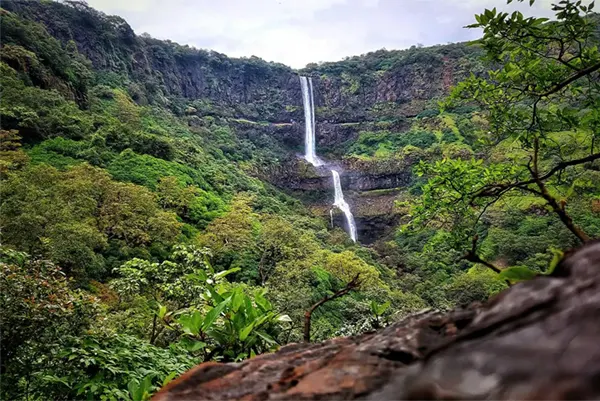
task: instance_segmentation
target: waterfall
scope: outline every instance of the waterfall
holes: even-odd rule
[[[335,170],[331,170],[333,178],[334,184],[335,195],[334,206],[338,207],[344,214],[346,218],[351,239],[355,242],[357,241],[357,231],[355,222],[354,217],[347,202],[345,201],[342,189],[341,184],[339,173]]]
[[[319,166],[323,164],[321,160],[316,156],[315,125],[314,104],[312,78],[308,77],[300,76],[300,80],[303,99],[305,122],[305,159],[314,166]]]
[[[316,143],[315,136],[316,127],[315,118],[312,78],[308,77],[300,76],[300,80],[302,93],[305,121],[305,159],[315,167],[325,164],[317,157],[315,147]],[[355,242],[357,241],[357,231],[354,217],[347,202],[345,201],[341,185],[340,177],[338,172],[332,169],[331,172],[334,180],[335,198],[333,206],[339,208],[345,215],[351,239]],[[332,227],[333,225],[333,208],[330,212]]]

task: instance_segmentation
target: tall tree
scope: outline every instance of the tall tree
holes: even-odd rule
[[[596,160],[600,159],[597,142],[600,137],[600,65],[598,15],[592,13],[594,2],[586,5],[580,1],[562,0],[553,6],[555,20],[550,22],[547,18],[525,17],[519,12],[508,13],[489,10],[475,17],[477,22],[469,27],[483,29],[484,37],[479,41],[492,68],[483,76],[472,75],[454,89],[444,106],[453,107],[463,104],[477,104],[489,123],[489,132],[485,140],[488,152],[500,145],[507,149],[501,157],[465,160],[444,159],[434,163],[421,163],[418,172],[429,177],[421,202],[416,208],[414,223],[434,222],[438,227],[449,228],[455,234],[456,246],[468,249],[464,259],[499,270],[477,255],[477,239],[482,219],[491,206],[514,196],[532,196],[541,200],[546,206],[580,242],[588,241],[591,237],[573,217],[568,205],[569,197],[584,186],[599,187],[598,166]]]

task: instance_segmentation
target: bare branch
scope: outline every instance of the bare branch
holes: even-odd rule
[[[351,291],[360,286],[361,282],[359,279],[360,273],[358,273],[345,287],[333,294],[325,297],[313,305],[310,309],[305,312],[304,337],[304,342],[310,342],[310,337],[311,321],[312,313],[320,306],[332,300],[343,296],[347,294]]]
[[[485,261],[479,257],[476,251],[478,236],[474,235],[472,242],[472,248],[463,255],[461,259],[466,260],[473,263],[478,263],[483,265],[489,268],[495,272],[500,274],[501,269],[489,262]]]

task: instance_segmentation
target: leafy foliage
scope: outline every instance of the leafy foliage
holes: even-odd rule
[[[29,381],[38,372],[30,368],[52,351],[52,346],[64,336],[81,334],[94,318],[97,311],[97,300],[82,291],[71,289],[64,273],[48,260],[33,260],[25,253],[3,248],[0,251],[1,286],[0,297],[0,306],[2,313],[0,317],[2,362],[2,393],[10,399],[15,399],[22,389],[17,386],[21,380]]]
[[[393,237],[367,248],[351,242],[342,230],[328,230],[326,221],[312,217],[299,201],[260,180],[266,166],[278,166],[289,153],[274,138],[289,128],[288,122],[268,123],[302,113],[279,87],[256,88],[255,82],[276,82],[290,68],[258,59],[229,59],[222,55],[135,35],[122,19],[104,15],[79,2],[28,2],[15,0],[2,12],[0,171],[0,226],[3,248],[0,255],[2,363],[2,398],[30,400],[55,399],[147,400],[159,387],[200,361],[238,361],[301,339],[304,313],[322,299],[334,296],[359,274],[361,285],[343,298],[334,298],[313,311],[311,337],[316,340],[373,329],[427,307],[446,309],[486,299],[515,282],[552,271],[560,255],[557,249],[600,234],[597,146],[599,120],[597,26],[589,5],[564,1],[555,6],[556,22],[487,10],[476,18],[485,35],[477,48],[462,44],[395,51],[382,50],[339,62],[310,65],[304,70],[339,90],[342,105],[317,109],[319,116],[358,131],[358,137],[329,152],[377,176],[405,172],[408,186],[372,194],[394,197],[404,224]],[[367,110],[359,103],[390,74],[444,75],[448,63],[476,73],[456,87],[451,97],[439,106],[434,99],[400,99],[376,103]],[[188,100],[201,92],[168,69],[147,68],[138,53],[165,65],[176,59],[202,75],[208,93],[223,95]],[[95,68],[68,38],[85,31]],[[477,59],[483,49],[490,71],[483,74]],[[47,22],[49,30],[29,18]]]
[[[447,158],[434,162],[420,162],[417,174],[428,177],[428,183],[422,187],[423,195],[413,210],[416,217],[412,223],[415,227],[429,223],[452,233],[453,245],[458,249],[470,249],[464,257],[468,260],[499,270],[477,254],[477,240],[480,234],[487,235],[487,248],[500,246],[512,238],[520,238],[501,252],[490,252],[489,257],[505,257],[532,242],[523,239],[531,233],[508,230],[498,230],[492,226],[500,221],[493,215],[502,210],[510,210],[522,200],[534,198],[540,201],[535,205],[529,203],[530,210],[538,209],[544,216],[525,220],[547,243],[534,251],[541,255],[553,244],[547,233],[541,232],[554,222],[545,216],[549,211],[573,236],[562,237],[563,244],[573,243],[575,238],[581,242],[598,235],[597,231],[586,232],[574,219],[578,214],[576,205],[586,193],[573,190],[584,180],[597,189],[599,177],[593,165],[600,156],[593,147],[598,135],[600,87],[596,78],[600,69],[596,22],[590,13],[593,6],[575,2],[563,1],[555,5],[556,22],[549,22],[546,18],[525,17],[519,12],[507,13],[488,10],[476,17],[477,23],[471,26],[484,29],[484,36],[480,42],[492,67],[486,75],[473,75],[456,87],[445,107],[476,103],[491,126],[488,135],[482,138],[491,157],[484,159]],[[515,280],[532,276],[520,267],[513,267],[504,274]],[[508,257],[507,263],[518,263],[533,254],[528,248],[520,257]],[[546,228],[535,228],[534,220]],[[554,230],[561,235],[563,230],[559,227]]]
[[[177,348],[158,348],[127,334],[107,334],[99,333],[80,337],[68,336],[61,344],[58,350],[45,357],[35,380],[30,386],[33,395],[41,398],[48,397],[55,399],[84,399],[146,401],[150,395],[177,375],[183,373],[200,360]]]
[[[102,277],[113,258],[123,258],[134,252],[150,253],[150,246],[171,245],[179,233],[180,225],[174,214],[160,209],[153,194],[144,188],[129,184],[114,182],[105,171],[83,164],[62,172],[44,165],[30,166],[19,172],[10,174],[3,183],[1,191],[0,219],[3,229],[2,235],[4,242],[34,254],[42,254],[61,264],[69,273],[79,278]],[[113,249],[119,249],[118,255],[113,255]]]

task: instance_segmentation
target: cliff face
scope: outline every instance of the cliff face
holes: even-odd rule
[[[396,219],[391,201],[380,209],[381,202],[364,200],[373,198],[369,191],[403,187],[409,182],[411,165],[393,160],[374,163],[343,159],[344,150],[357,139],[361,131],[372,129],[374,124],[384,121],[388,129],[401,133],[414,117],[429,107],[436,107],[434,100],[446,94],[451,86],[476,67],[476,49],[460,44],[402,51],[380,51],[334,63],[310,65],[299,73],[281,64],[269,63],[255,57],[236,59],[214,52],[194,49],[169,42],[136,35],[128,24],[119,17],[105,15],[79,2],[36,2],[24,0],[8,0],[3,2],[2,7],[23,17],[42,23],[50,33],[64,43],[74,41],[79,51],[93,62],[99,83],[117,80],[126,86],[133,99],[139,103],[152,102],[169,106],[177,113],[218,116],[227,119],[241,138],[259,134],[273,137],[287,156],[275,167],[271,166],[259,172],[262,178],[286,190],[305,192],[299,195],[322,210],[330,203],[323,190],[331,188],[329,171],[318,171],[307,174],[297,155],[303,152],[304,134],[302,99],[297,73],[313,77],[317,125],[317,152],[327,160],[340,165],[344,190],[348,191],[349,203],[359,211],[357,217],[367,242],[378,238],[383,230],[369,230],[373,217],[379,221],[377,225],[393,225]]]
[[[236,59],[211,51],[199,50],[173,43],[136,35],[126,21],[119,17],[106,15],[78,2],[35,2],[24,0],[8,0],[3,2],[2,7],[21,16],[44,24],[51,35],[66,43],[73,40],[80,52],[90,59],[96,70],[124,75],[138,85],[143,85],[151,95],[196,100],[206,100],[232,109],[223,112],[236,113],[235,117],[258,119],[262,121],[283,122],[302,119],[302,100],[296,71],[282,64],[270,63],[255,57]],[[372,120],[383,116],[376,108],[387,107],[386,117],[415,115],[422,111],[425,102],[444,94],[452,83],[464,76],[469,66],[463,57],[476,51],[459,44],[436,49],[415,49],[393,52],[381,51],[366,55],[367,63],[361,67],[363,71],[354,69],[352,60],[309,67],[300,72],[315,78],[315,103],[321,112],[316,115],[320,121],[346,122]]]
[[[184,98],[188,100],[207,100],[221,107],[230,108],[227,112],[241,117],[252,118],[263,115],[263,120],[274,120],[285,119],[287,104],[297,104],[301,97],[295,74],[292,69],[281,64],[269,63],[257,58],[234,59],[215,52],[194,49],[169,42],[136,35],[126,21],[119,17],[106,15],[78,2],[35,2],[24,0],[10,0],[2,2],[2,7],[23,17],[43,24],[51,35],[65,43],[74,40],[80,53],[90,59],[95,69],[102,72],[99,80],[123,77],[130,81],[130,92],[138,97],[137,101],[165,101],[169,99]],[[151,99],[142,99],[147,95]]]

